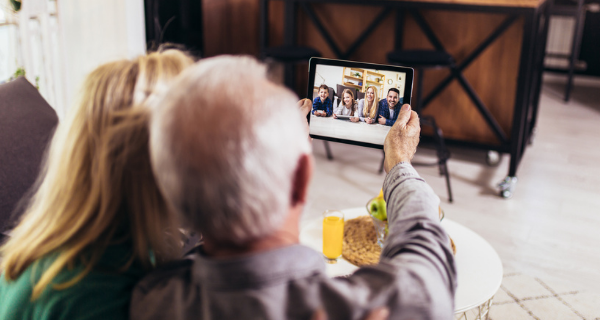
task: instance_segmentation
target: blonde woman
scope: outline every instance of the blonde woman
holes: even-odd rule
[[[142,104],[151,99],[186,67],[193,63],[192,59],[179,50],[169,50],[140,57],[132,61],[117,61],[100,66],[86,78],[80,103],[59,126],[52,140],[38,185],[19,224],[11,233],[11,238],[0,248],[2,257],[0,284],[0,319],[127,319],[131,291],[138,280],[156,265],[173,258],[177,252],[174,225],[166,203],[155,182],[149,161],[147,115]]]
[[[358,114],[358,110],[357,103],[354,98],[353,92],[349,89],[344,89],[342,95],[342,100],[336,108],[334,108],[334,112],[333,117],[336,119],[338,115],[351,116],[350,121],[355,122],[359,122]]]
[[[360,121],[365,122],[369,124],[373,124],[377,122],[378,109],[377,104],[378,99],[377,90],[374,86],[369,86],[365,93],[365,98],[358,101],[358,105],[359,117]]]

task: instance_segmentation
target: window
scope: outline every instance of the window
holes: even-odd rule
[[[17,15],[11,8],[6,0],[6,2],[0,4],[0,83],[8,80],[22,64],[20,53],[18,32]]]

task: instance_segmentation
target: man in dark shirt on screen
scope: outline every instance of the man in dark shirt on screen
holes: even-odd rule
[[[378,110],[379,110],[378,115],[379,115],[378,122],[380,124],[389,126],[393,126],[398,116],[399,110],[397,110],[395,106],[402,105],[402,98],[400,98],[400,94],[398,89],[394,88],[390,88],[388,91],[387,98],[380,100]]]

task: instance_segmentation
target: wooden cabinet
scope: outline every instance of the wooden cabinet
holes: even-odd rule
[[[383,92],[383,89],[385,81],[385,75],[371,70],[366,69],[356,68],[344,67],[344,71],[343,76],[342,83],[346,86],[357,88],[361,92],[365,92],[366,88],[370,86],[374,86],[377,88],[377,92]]]

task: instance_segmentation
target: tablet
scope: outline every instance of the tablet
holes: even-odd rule
[[[395,122],[398,112],[403,104],[410,104],[413,84],[413,69],[407,67],[318,58],[311,58],[309,65],[309,75],[307,97],[313,101],[312,109],[308,116],[310,136],[313,138],[382,149],[385,138],[391,127]],[[360,121],[350,121],[350,119],[358,117]],[[332,116],[335,112],[337,119]]]
[[[336,115],[335,117],[340,120],[348,120],[353,116],[343,115]]]

